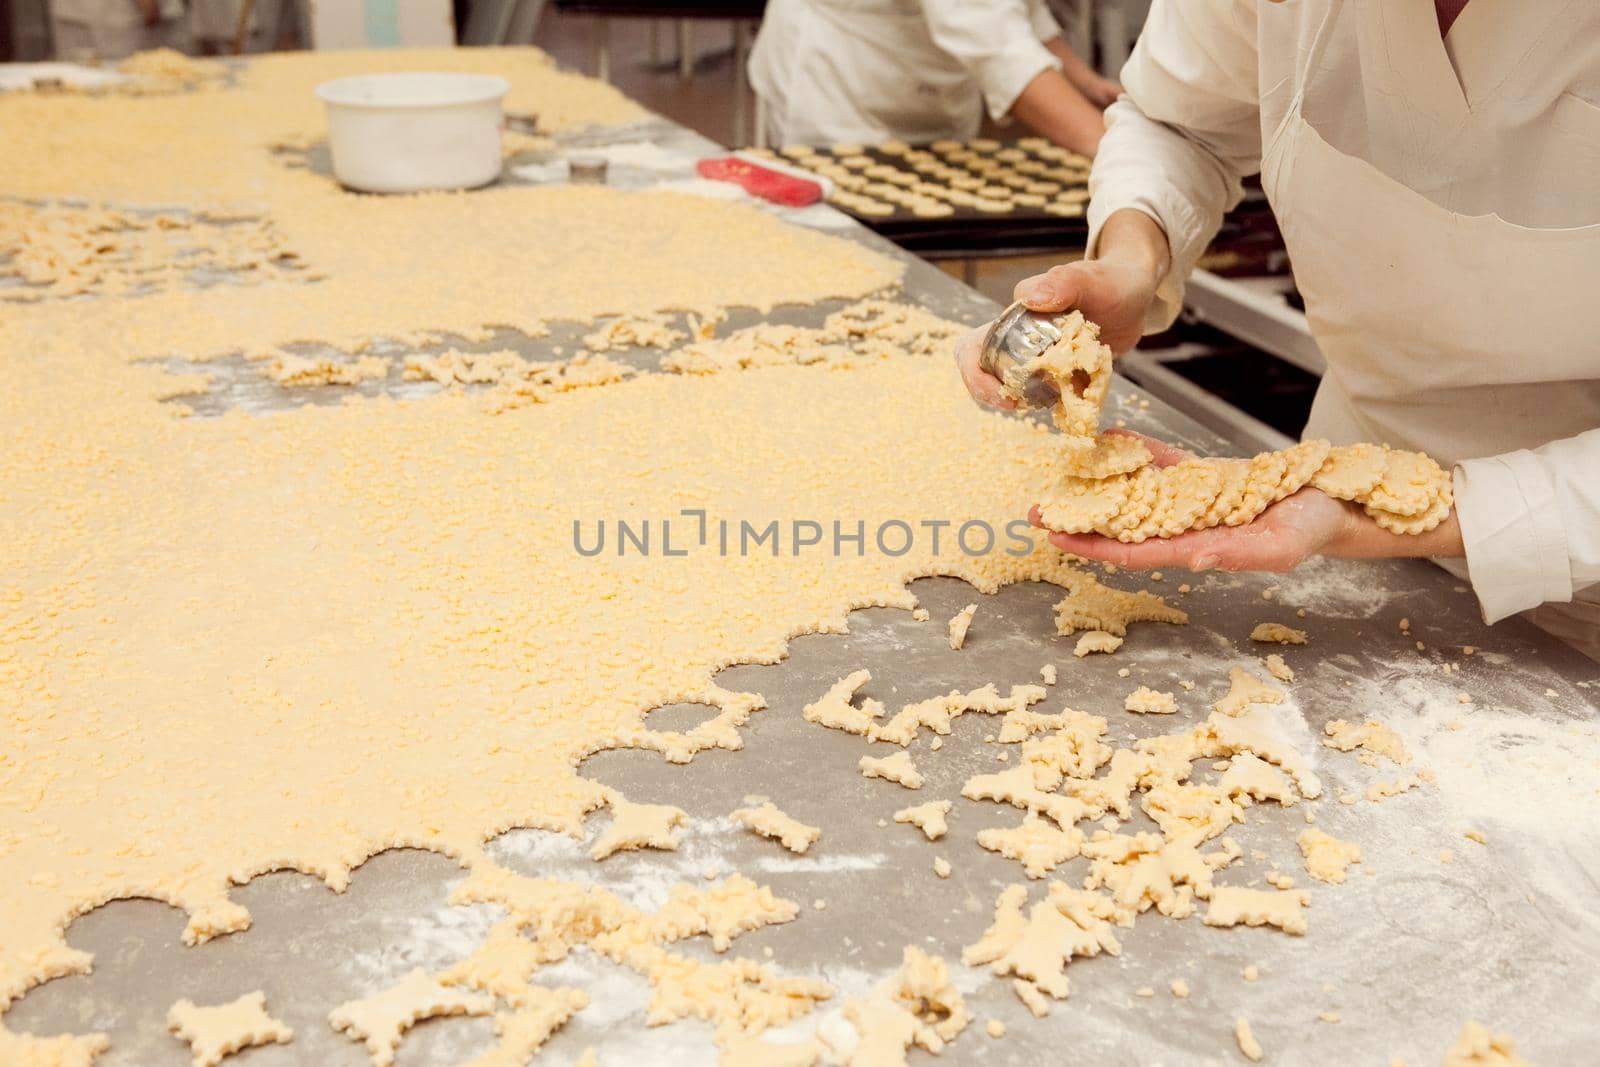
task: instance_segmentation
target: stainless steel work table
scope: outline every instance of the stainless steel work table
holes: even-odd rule
[[[1017,822],[1016,809],[958,798],[967,776],[997,770],[992,718],[965,715],[936,757],[925,733],[911,748],[929,783],[917,794],[857,772],[864,741],[803,721],[800,708],[851,669],[872,669],[867,694],[894,706],[956,688],[1037,682],[1046,662],[1061,672],[1042,709],[1069,706],[1108,717],[1112,744],[1194,723],[1225,688],[1227,671],[1277,649],[1248,641],[1253,624],[1274,619],[1309,629],[1310,647],[1282,650],[1299,675],[1283,714],[1306,725],[1301,741],[1325,783],[1316,825],[1362,845],[1363,859],[1341,888],[1307,880],[1295,843],[1305,808],[1258,804],[1234,833],[1246,856],[1218,880],[1253,885],[1275,866],[1312,891],[1307,937],[1260,929],[1219,930],[1149,912],[1121,936],[1123,954],[1073,962],[1070,997],[1037,1022],[987,969],[955,968],[978,1021],[937,1061],[913,1051],[913,1063],[1239,1064],[1233,1019],[1247,1016],[1273,1064],[1435,1064],[1468,1018],[1511,1033],[1534,1064],[1593,1063],[1600,1021],[1600,753],[1594,696],[1600,668],[1519,621],[1485,629],[1465,584],[1427,563],[1316,563],[1286,576],[1168,575],[1158,584],[1123,574],[1110,583],[1149,586],[1190,611],[1191,626],[1135,625],[1120,653],[1077,660],[1051,621],[1056,588],[1026,583],[983,598],[957,579],[922,579],[913,586],[933,621],[882,608],[853,613],[848,635],[797,638],[783,664],[732,668],[724,684],[763,693],[770,704],[745,726],[743,752],[708,751],[681,767],[644,752],[600,753],[583,770],[638,800],[678,804],[693,820],[678,851],[629,853],[591,864],[584,843],[541,831],[514,831],[495,842],[491,853],[516,871],[601,885],[644,907],[658,903],[676,880],[700,883],[707,868],[742,872],[803,905],[799,919],[740,937],[731,951],[832,981],[838,992],[821,1016],[897,967],[904,945],[918,944],[954,962],[989,923],[1000,888],[1023,879],[1020,866],[976,847],[976,830]],[[113,1043],[104,1066],[187,1064],[187,1049],[164,1030],[166,1008],[181,996],[212,1004],[258,988],[296,1033],[293,1044],[250,1050],[228,1063],[362,1065],[366,1054],[325,1022],[334,1005],[380,990],[414,966],[437,970],[469,953],[498,910],[449,907],[445,899],[462,872],[444,857],[399,850],[369,860],[342,896],[301,874],[268,874],[234,892],[255,918],[251,929],[192,949],[181,946],[182,914],[152,901],[113,902],[76,922],[67,939],[96,956],[94,973],[40,986],[14,1004],[6,1023],[33,1033],[107,1031]],[[548,1043],[537,1062],[570,1063],[592,1044],[604,1065],[715,1062],[710,1026],[696,1022],[644,1027],[645,981],[582,948],[535,980],[585,987],[593,1001]],[[1398,774],[1317,745],[1324,721],[1373,717],[1393,726],[1439,781],[1381,803],[1340,804],[1338,795]],[[905,297],[955,319],[980,323],[996,309],[967,288],[823,208],[806,215],[907,264]],[[384,390],[414,395],[437,387],[393,381],[292,396],[225,362],[211,396],[183,398],[203,417],[232,406],[263,410]],[[489,1019],[424,1022],[402,1041],[399,1065],[458,1063],[490,1045]],[[1230,447],[1119,380],[1106,417],[1208,452]],[[732,826],[727,814],[754,793],[824,831],[804,858]],[[649,141],[675,153],[710,154],[715,147],[676,127],[654,123],[565,140],[591,145]],[[898,807],[939,798],[955,799],[949,836],[936,844],[889,818]],[[1128,716],[1121,701],[1136,684],[1179,691],[1181,716]],[[496,337],[534,356],[572,350],[585,324],[559,324],[546,338]],[[943,621],[972,599],[981,605],[965,650],[948,649]],[[776,320],[815,324],[833,305],[781,308]],[[652,721],[668,729],[697,721],[702,708],[659,710]],[[613,184],[645,185],[662,178],[614,164]],[[1077,882],[1084,860],[1057,869],[1058,880]],[[1001,1040],[983,1033],[990,1016],[1008,1025]],[[948,881],[933,875],[935,855],[953,865]],[[1193,990],[1185,1000],[1167,991],[1179,977]],[[648,369],[658,353],[622,353]],[[711,959],[703,938],[679,947]],[[722,331],[755,321],[737,312]]]

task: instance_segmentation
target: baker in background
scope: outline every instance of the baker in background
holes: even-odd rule
[[[163,47],[185,51],[189,43],[183,0],[49,0],[49,11],[55,56],[61,60],[74,61],[92,58],[104,61],[123,60],[135,52]]]
[[[978,133],[985,106],[995,121],[1015,119],[1070,150],[1092,156],[1104,131],[1103,109],[1117,97],[1119,86],[1098,74],[1071,51],[1043,0],[770,0],[750,60],[750,82],[764,104],[769,139],[775,143],[877,143],[892,139],[918,143],[942,139],[970,140]]]
[[[1600,659],[1600,128],[1600,5],[1591,0],[1313,0],[1157,0],[1123,75],[1127,93],[1107,112],[1108,132],[1092,171],[1088,258],[1019,283],[1015,295],[1039,312],[1080,308],[1118,354],[1176,318],[1185,278],[1241,193],[1241,177],[1258,170],[1285,237],[1310,327],[1327,363],[1305,434],[1339,444],[1368,441],[1421,450],[1453,466],[1455,512],[1435,530],[1418,538],[1389,534],[1351,506],[1307,488],[1270,508],[1254,523],[1130,545],[1091,535],[1051,535],[1067,551],[1133,568],[1287,570],[1310,556],[1431,556],[1470,581],[1489,623],[1517,612]],[[975,340],[967,338],[957,352],[968,386],[981,401],[996,402],[999,382],[977,370]]]

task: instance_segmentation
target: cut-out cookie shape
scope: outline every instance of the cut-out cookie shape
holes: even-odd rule
[[[230,1002],[213,1006],[198,1006],[186,998],[173,1004],[167,1015],[167,1028],[191,1047],[193,1067],[213,1067],[227,1057],[246,1048],[273,1043],[287,1043],[293,1039],[293,1030],[267,1014],[264,994],[258,991],[246,994]]]

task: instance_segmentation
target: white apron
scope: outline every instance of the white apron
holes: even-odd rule
[[[1344,443],[1365,440],[1424,450],[1446,463],[1533,447],[1600,427],[1600,374],[1571,381],[1572,353],[1600,353],[1600,295],[1593,283],[1600,260],[1600,223],[1559,229],[1519,225],[1495,215],[1457,215],[1355,156],[1337,150],[1315,129],[1317,95],[1341,90],[1317,81],[1318,62],[1330,46],[1358,49],[1368,98],[1415,111],[1416,151],[1426,152],[1430,137],[1471,136],[1472,106],[1452,77],[1433,80],[1449,92],[1428,91],[1424,79],[1405,76],[1417,63],[1449,63],[1429,4],[1396,0],[1336,0],[1315,36],[1285,117],[1263,146],[1262,179],[1283,231],[1311,328],[1328,364],[1305,434]],[[1549,605],[1530,614],[1534,621],[1600,659],[1600,594],[1592,587],[1570,605]],[[1396,17],[1411,20],[1397,33]],[[1464,574],[1460,560],[1449,569]]]

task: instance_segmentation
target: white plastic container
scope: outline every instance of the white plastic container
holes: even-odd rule
[[[343,185],[360,191],[386,193],[465,189],[486,185],[500,175],[502,163],[502,101],[510,86],[503,78],[480,74],[415,72],[349,76],[322,83],[314,90],[327,106],[330,148],[335,175]]]

